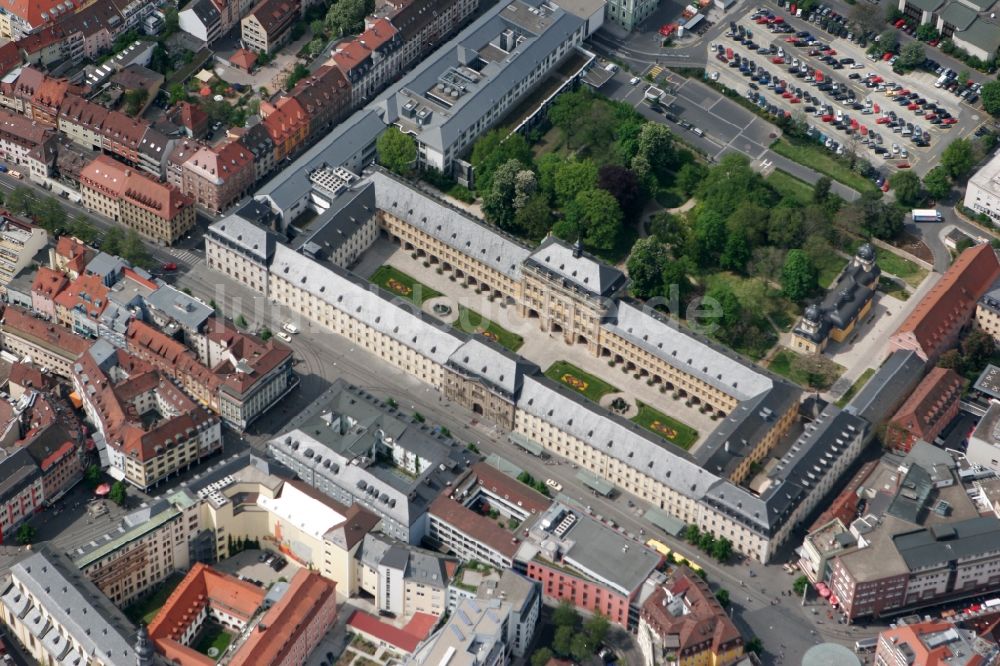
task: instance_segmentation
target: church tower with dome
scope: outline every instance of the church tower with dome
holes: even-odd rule
[[[820,353],[825,350],[831,341],[842,342],[849,339],[859,322],[870,312],[881,273],[876,260],[876,252],[871,244],[864,242],[821,301],[809,304],[792,333],[792,345],[795,350],[804,353]]]

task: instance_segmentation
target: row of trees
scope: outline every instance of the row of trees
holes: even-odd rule
[[[733,550],[732,542],[724,537],[716,538],[709,532],[703,532],[694,524],[689,524],[686,528],[683,535],[685,540],[720,562],[725,562],[732,556]]]

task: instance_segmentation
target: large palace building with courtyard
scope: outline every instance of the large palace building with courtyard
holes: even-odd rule
[[[827,427],[807,430],[774,471],[750,484],[750,477],[795,422],[802,390],[626,296],[627,278],[622,272],[551,236],[533,250],[465,212],[376,167],[340,191],[336,199],[375,195],[372,215],[383,236],[397,244],[412,257],[461,288],[535,323],[546,339],[552,336],[619,370],[644,391],[657,390],[666,405],[670,396],[713,422],[711,431],[690,451],[586,398],[581,392],[543,375],[534,363],[500,346],[489,330],[469,335],[416,306],[402,291],[385,292],[337,263],[333,250],[296,251],[262,226],[258,204],[213,224],[205,238],[208,266],[240,281],[434,387],[480,416],[578,464],[583,470],[646,501],[680,521],[731,540],[738,550],[767,562],[831,482],[826,471],[850,463],[860,447],[827,446],[827,441],[867,440],[867,426],[861,418],[849,421],[831,406]],[[365,220],[340,221],[326,214],[321,222],[365,234]],[[345,200],[319,200],[322,210],[361,210]],[[840,457],[837,466],[817,465],[812,452],[825,453],[823,462]]]

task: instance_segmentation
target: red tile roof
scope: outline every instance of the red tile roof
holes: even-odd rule
[[[7,334],[17,336],[44,347],[65,357],[76,359],[91,347],[91,342],[61,326],[49,323],[41,319],[35,318],[24,309],[17,306],[8,306],[3,312],[3,331]]]
[[[300,131],[303,126],[308,124],[308,117],[300,103],[294,97],[282,97],[264,119],[262,123],[275,143],[283,143]]]
[[[16,44],[12,42],[9,42],[0,47],[0,76],[5,75],[16,67],[22,63],[21,54]]]
[[[60,236],[57,242],[56,249],[56,254],[66,261],[66,269],[79,274],[83,272],[92,254],[91,250],[84,244],[75,238],[68,236]]]
[[[220,362],[210,370],[221,380],[223,386],[241,394],[247,391],[264,376],[280,365],[288,362],[292,356],[291,349],[271,338],[266,342],[255,336],[240,331],[220,318],[213,318],[208,322],[207,338],[223,346],[231,358]],[[237,370],[235,363],[244,362],[250,371]]]
[[[398,32],[386,18],[378,18],[372,23],[370,27],[360,34],[356,39],[366,48],[372,51],[376,51],[391,40]]]
[[[886,655],[880,643],[877,653],[881,658],[894,660],[896,647],[903,644],[910,648],[910,653],[907,657],[907,662],[913,666],[978,666],[986,663],[984,656],[977,654],[970,654],[967,660],[958,661],[947,642],[934,646],[925,643],[921,636],[939,633],[954,629],[953,624],[943,621],[931,621],[913,624],[906,624],[881,632],[880,637],[887,640],[887,645],[892,646]]]
[[[209,393],[218,392],[222,380],[198,360],[194,353],[181,343],[143,322],[133,319],[129,324],[126,334],[127,348],[174,377],[184,377],[205,388]]]
[[[100,276],[83,274],[78,277],[55,297],[56,306],[69,310],[76,309],[82,310],[91,319],[96,320],[106,308],[109,290],[103,282]]]
[[[361,610],[353,612],[346,624],[357,631],[390,644],[407,653],[413,653],[419,645],[429,634],[431,629],[436,625],[438,618],[432,615],[419,612],[414,615],[406,626],[402,629],[381,621],[376,617]]]
[[[367,61],[371,56],[371,51],[355,39],[344,44],[338,46],[332,57],[340,69],[346,74],[356,67]]]
[[[68,89],[68,82],[64,79],[56,79],[46,76],[41,85],[34,94],[32,100],[37,105],[58,109],[67,93]]]
[[[657,588],[643,605],[641,613],[656,636],[676,636],[677,653],[690,657],[695,654],[708,650],[717,655],[742,645],[742,636],[712,592],[706,582],[684,565],[676,568],[666,584]],[[683,596],[689,611],[682,615],[672,615],[667,605],[667,589],[673,597]]]
[[[233,141],[225,145],[213,147],[201,147],[183,162],[184,167],[213,184],[220,185],[243,172],[244,170],[253,168],[253,154],[237,141]]]
[[[62,15],[68,15],[83,3],[71,2],[72,6],[68,11],[65,6],[65,0],[0,0],[0,6],[8,13],[14,14],[28,23],[31,27],[37,27],[47,22],[52,21]]]
[[[158,181],[138,171],[132,169],[106,155],[101,155],[96,158],[81,171],[80,182],[113,198],[122,199],[165,220],[173,220],[183,209],[193,207],[193,200],[175,187]]]
[[[32,293],[37,294],[47,299],[52,300],[68,286],[69,282],[69,278],[61,272],[44,266],[38,268],[32,287]]]
[[[246,623],[252,618],[264,600],[265,591],[261,588],[199,562],[194,564],[188,573],[171,594],[148,627],[150,637],[158,651],[183,664],[215,664],[217,660],[208,658],[181,644],[179,639],[204,607],[215,608]]]
[[[935,367],[924,378],[891,419],[887,427],[887,443],[908,450],[916,440],[932,441],[946,424],[942,419],[957,403],[961,397],[964,381],[957,373],[950,369]]]
[[[294,645],[319,640],[322,635],[308,635],[306,631],[311,618],[322,613],[336,602],[336,584],[313,572],[301,570],[292,578],[288,588],[277,604],[268,610],[256,628],[239,648],[229,663],[233,666],[250,666],[286,663]]]
[[[8,383],[25,388],[31,388],[39,390],[44,390],[51,385],[50,377],[41,373],[40,368],[30,363],[16,362],[11,365],[11,369],[8,378]]]
[[[914,309],[890,338],[890,343],[894,349],[912,350],[925,360],[935,359],[948,346],[955,342],[954,335],[969,319],[974,311],[978,300],[1000,276],[1000,263],[992,246],[988,242],[964,251]]]
[[[29,54],[34,54],[48,47],[63,41],[66,36],[60,28],[54,25],[50,25],[39,31],[26,35],[15,42],[16,47]]]
[[[207,114],[198,106],[185,101],[178,104],[177,111],[174,116],[183,126],[195,133],[207,126],[209,119]]]
[[[83,399],[89,402],[106,432],[109,445],[141,461],[150,460],[167,450],[171,443],[185,441],[202,427],[214,425],[219,418],[198,405],[178,387],[163,376],[148,363],[124,350],[116,350],[116,363],[126,373],[127,379],[115,382],[99,367],[90,354],[83,354],[78,363],[81,370],[75,371],[81,384],[87,387]],[[163,418],[155,423],[147,424],[135,402],[139,397],[153,393],[158,403],[169,405],[174,416]]]
[[[249,71],[253,68],[257,61],[257,56],[254,52],[244,49],[238,49],[230,58],[230,63],[244,70]]]

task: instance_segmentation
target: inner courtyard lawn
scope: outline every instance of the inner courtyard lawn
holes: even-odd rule
[[[595,402],[599,402],[604,395],[619,392],[619,389],[605,381],[565,361],[556,361],[543,373],[552,380],[559,382],[580,393]]]

